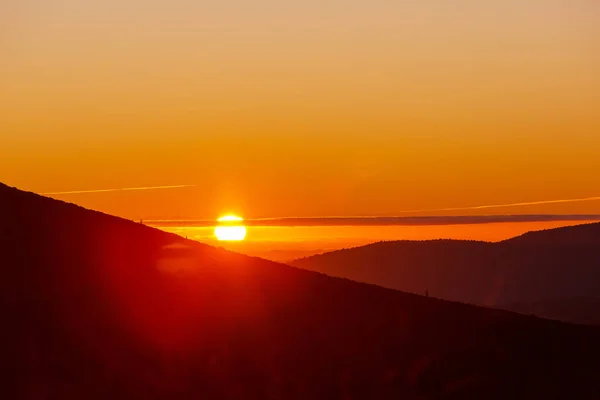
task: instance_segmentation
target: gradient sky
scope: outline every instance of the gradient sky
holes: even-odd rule
[[[405,1],[309,0],[290,2],[272,0],[164,1],[3,0],[0,4],[0,181],[32,191],[44,192],[190,184],[196,187],[159,190],[56,196],[96,209],[131,218],[181,217],[212,218],[228,210],[250,217],[396,214],[404,210],[445,208],[600,196],[600,2],[596,0],[423,0]],[[600,213],[600,201],[525,206],[500,213]],[[472,210],[471,214],[491,214],[495,210]]]

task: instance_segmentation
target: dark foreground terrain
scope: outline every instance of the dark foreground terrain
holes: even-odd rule
[[[600,395],[600,330],[423,297],[331,277],[206,246],[127,221],[0,185],[0,231],[3,275],[0,299],[3,321],[1,348],[2,399],[371,399],[597,399]]]
[[[559,320],[574,323],[593,325],[600,325],[600,297],[575,297],[571,298],[566,298],[542,300],[529,303],[515,303],[503,305],[499,307],[503,309],[521,313],[539,316],[546,318]]]

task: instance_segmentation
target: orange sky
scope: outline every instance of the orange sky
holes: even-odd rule
[[[212,2],[185,0],[162,2],[128,0],[93,2],[74,0],[6,0],[0,3],[0,181],[38,192],[191,184],[193,188],[59,196],[69,201],[130,218],[175,217],[212,218],[228,210],[250,217],[394,214],[404,210],[456,207],[599,196],[600,144],[600,2],[593,0],[470,0],[368,1],[306,0],[301,2],[224,0]],[[513,210],[484,210],[458,213],[600,213],[600,201],[519,207]]]

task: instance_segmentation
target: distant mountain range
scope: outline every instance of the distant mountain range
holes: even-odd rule
[[[510,305],[510,309],[527,312],[539,310],[534,304],[541,301],[556,304],[564,302],[563,310],[576,304],[571,298],[586,298],[593,299],[600,296],[600,223],[595,223],[528,233],[499,243],[448,240],[381,242],[361,247],[341,250],[296,260],[289,264],[302,268],[404,291],[428,295],[438,298],[496,307]],[[561,312],[555,313],[542,312],[543,316],[561,317]],[[574,320],[566,315],[578,313],[575,309],[565,315],[564,320]]]
[[[445,399],[505,399],[558,398],[595,399],[600,391],[600,328],[567,324],[420,296],[337,278],[214,248],[132,222],[0,185],[0,248],[3,274],[0,300],[3,322],[1,348],[2,394],[5,399]],[[434,242],[430,260],[484,260],[491,248],[484,243]],[[430,248],[428,243],[400,245],[416,257],[414,248]],[[441,293],[445,286],[440,283],[418,289]],[[516,241],[514,251],[532,247]],[[461,284],[460,275],[446,274]],[[592,256],[585,252],[574,263]],[[465,274],[472,267],[461,263]]]

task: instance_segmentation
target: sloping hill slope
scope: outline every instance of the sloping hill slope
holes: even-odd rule
[[[464,398],[594,398],[600,392],[600,331],[594,328],[568,325],[504,312],[436,300],[334,278],[212,248],[130,222],[0,185],[0,227],[3,279],[0,303],[5,324],[2,333],[2,397],[14,399],[200,399],[301,399],[384,398],[391,399]]]
[[[527,303],[515,303],[504,305],[498,308],[526,314],[531,314],[546,318],[575,323],[594,325],[600,325],[600,297],[575,297],[573,298],[550,299]]]
[[[531,302],[545,299],[583,296],[592,297],[600,294],[600,224],[583,225],[527,234],[504,242],[494,243],[443,240],[418,242],[401,241],[397,242],[383,242],[361,247],[337,251],[294,261],[291,265],[311,270],[415,293],[425,293],[440,298],[493,306],[517,302]]]

